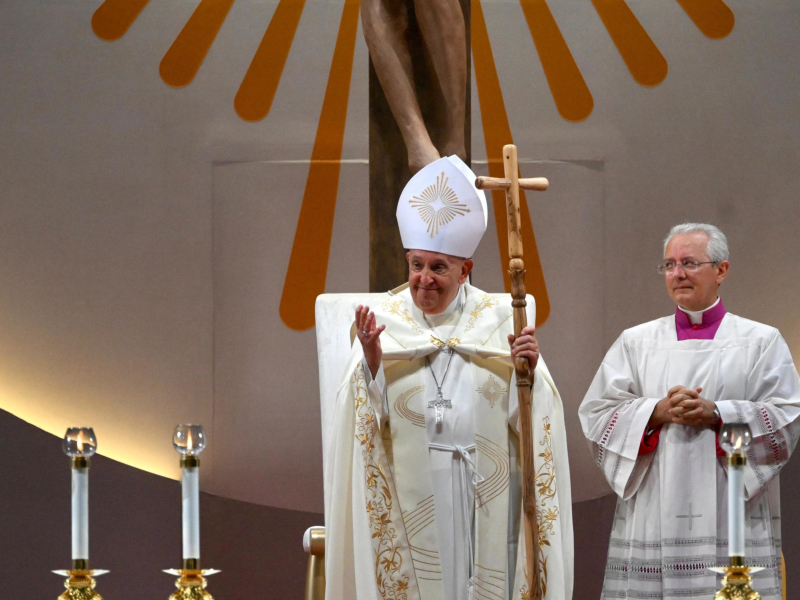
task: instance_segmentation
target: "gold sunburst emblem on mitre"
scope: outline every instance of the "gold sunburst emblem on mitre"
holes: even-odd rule
[[[402,192],[397,207],[397,219],[404,248],[429,251],[465,258],[471,258],[485,231],[487,223],[487,210],[484,192],[475,187],[475,175],[468,166],[456,156],[450,156],[430,163],[411,178]]]
[[[427,231],[432,239],[439,231],[439,227],[451,221],[455,218],[470,212],[466,204],[459,203],[458,196],[448,184],[449,179],[443,171],[437,178],[435,183],[425,188],[419,196],[415,196],[408,202],[418,210],[420,218],[427,224]]]

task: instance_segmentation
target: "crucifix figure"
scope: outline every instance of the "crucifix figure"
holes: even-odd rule
[[[466,161],[465,127],[467,72],[467,41],[465,17],[459,0],[412,0],[362,0],[363,30],[374,69],[406,146],[408,163],[412,174],[441,156],[456,155]],[[413,60],[409,33],[412,19],[417,25],[434,72],[434,78],[444,98],[444,134],[439,144],[435,144],[425,122],[414,72],[426,69],[424,60]]]
[[[370,236],[369,283],[370,291],[381,292],[395,287],[408,278],[407,263],[402,259],[404,252],[395,220],[397,198],[411,177],[423,167],[441,156],[457,155],[469,165],[471,132],[470,107],[471,101],[470,70],[470,0],[361,0],[361,11],[364,37],[370,52],[369,77],[369,168]]]
[[[545,191],[550,184],[546,178],[520,179],[516,146],[509,144],[503,147],[504,170],[505,178],[477,177],[475,187],[482,190],[504,189],[506,193],[507,220],[510,263],[509,271],[511,276],[514,335],[518,337],[527,325],[526,307],[527,303],[524,281],[525,274],[522,241],[519,196],[520,189]],[[531,397],[531,388],[533,384],[533,374],[527,359],[518,358],[514,361],[520,413],[520,437],[522,460],[522,481],[523,511],[525,515],[525,535],[528,584],[532,598],[538,598],[541,591],[541,577],[544,571],[544,563],[540,567],[536,502],[535,475],[531,416],[532,412]]]

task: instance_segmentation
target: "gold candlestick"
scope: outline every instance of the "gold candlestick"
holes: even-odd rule
[[[108,573],[108,570],[94,570],[88,569],[87,561],[83,560],[77,560],[73,562],[73,569],[69,570],[61,570],[53,571],[55,574],[67,577],[64,584],[66,591],[59,596],[58,600],[102,600],[100,594],[95,591],[95,577]]]
[[[184,568],[180,569],[172,569],[166,570],[163,572],[173,575],[179,576],[175,584],[178,589],[169,598],[169,600],[213,600],[211,594],[205,589],[207,585],[206,577],[220,572],[220,570],[214,569],[200,569],[197,559],[184,560]]]
[[[752,578],[751,574],[761,571],[765,567],[750,567],[744,566],[744,557],[731,557],[729,567],[717,567],[711,568],[711,570],[725,575],[722,582],[723,586],[715,595],[714,600],[761,600],[760,594],[751,589]]]

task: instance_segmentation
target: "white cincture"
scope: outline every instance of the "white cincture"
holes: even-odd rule
[[[469,564],[470,595],[472,592],[472,586],[475,560],[472,539],[472,530],[470,516],[469,495],[467,487],[467,480],[471,483],[474,489],[486,479],[477,471],[476,465],[468,452],[476,449],[476,445],[472,444],[468,446],[452,446],[443,444],[429,443],[429,448],[442,451],[449,451],[458,454],[460,458],[460,478],[462,513],[464,524],[464,543],[468,550]]]

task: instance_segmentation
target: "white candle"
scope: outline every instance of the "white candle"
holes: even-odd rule
[[[729,557],[745,557],[745,535],[744,531],[745,519],[744,480],[744,467],[729,464],[728,473],[728,507]]]
[[[72,468],[72,556],[73,560],[88,560],[89,556],[88,515],[88,480],[89,472],[88,468]]]
[[[200,538],[199,531],[200,527],[199,502],[199,467],[184,467],[182,469],[182,521],[183,543],[183,559],[200,559]]]

